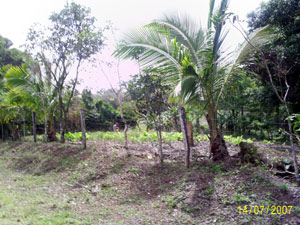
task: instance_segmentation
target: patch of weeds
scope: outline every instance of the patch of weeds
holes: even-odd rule
[[[137,210],[134,208],[128,208],[128,206],[124,206],[127,207],[123,210],[125,211],[124,214],[125,217],[131,217],[137,214]]]
[[[268,199],[269,198],[272,196],[272,193],[270,192],[266,192],[265,195]]]
[[[263,205],[267,206],[276,205],[272,200],[268,199],[269,200],[263,200],[259,201],[259,205]]]
[[[69,182],[73,182],[73,181],[77,182],[77,181],[81,180],[81,174],[76,172],[72,173],[67,179]]]
[[[133,173],[138,173],[139,172],[139,168],[131,167],[130,167],[128,171],[128,172]]]
[[[197,208],[199,207],[191,207],[188,205],[184,203],[181,203],[180,205],[185,212],[190,213],[194,212],[199,209]]]
[[[250,198],[248,196],[241,194],[235,194],[234,196],[234,200],[238,203],[243,203],[241,202],[250,203],[251,202]]]
[[[214,164],[216,163],[211,163],[209,169],[208,167],[209,172],[216,173],[220,173],[224,168],[224,163]]]
[[[109,197],[117,195],[116,194],[116,190],[109,184],[102,184],[101,187],[101,193],[104,195]]]
[[[214,179],[214,183],[217,185],[219,185],[223,183],[223,179],[219,178],[220,177],[215,177]]]
[[[87,221],[82,222],[76,219],[75,220],[75,216],[69,212],[63,211],[52,214],[46,217],[42,218],[39,219],[38,223],[34,223],[37,225],[50,224],[56,225],[63,224],[73,224],[77,225],[84,224],[91,224]]]
[[[293,208],[293,212],[297,214],[300,214],[300,207],[298,206],[294,206]]]
[[[210,186],[210,187],[205,190],[204,189],[204,194],[208,196],[209,197],[213,194],[214,190],[214,186]]]
[[[232,199],[230,198],[225,197],[221,199],[222,204],[225,205],[233,204],[234,203]]]
[[[116,162],[110,170],[111,173],[116,174],[121,173],[123,168],[125,164],[121,162]]]
[[[239,183],[237,186],[237,191],[241,193],[242,192],[248,189],[250,189],[252,188],[248,186],[243,184],[244,183]]]
[[[254,185],[259,184],[271,184],[271,181],[267,178],[263,177],[265,176],[257,175],[251,175],[251,177],[252,177],[250,182],[252,182],[250,183]]]
[[[105,218],[106,217],[107,217],[113,214],[111,212],[109,209],[105,208],[103,209],[101,209],[99,213],[100,216]]]
[[[272,223],[273,224],[278,224],[279,223],[279,219],[277,215],[271,215]]]
[[[156,202],[156,203],[153,204],[153,208],[160,208],[160,204]]]
[[[285,192],[289,191],[288,190],[288,186],[286,184],[282,183],[280,185],[280,189]]]
[[[163,196],[162,200],[166,202],[169,210],[171,211],[172,209],[176,207],[178,202],[171,196]]]
[[[166,190],[168,188],[166,186],[162,185],[161,184],[158,188],[158,190],[162,192]]]
[[[120,203],[122,204],[134,204],[141,205],[142,203],[142,201],[139,197],[135,196],[131,196],[133,197],[129,197],[125,199],[125,200]]]
[[[262,142],[265,144],[275,144],[273,143],[275,142],[271,141],[264,139]]]
[[[238,170],[236,168],[235,170],[224,172],[220,175],[225,176],[226,176],[238,174]]]

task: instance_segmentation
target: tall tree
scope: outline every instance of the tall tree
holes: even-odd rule
[[[64,135],[67,118],[67,114],[69,110],[70,106],[78,80],[80,69],[84,61],[90,59],[92,55],[93,55],[100,51],[103,45],[103,39],[102,30],[96,29],[95,24],[96,19],[90,15],[90,9],[73,2],[70,4],[66,4],[63,10],[58,13],[54,13],[49,17],[51,25],[42,31],[31,27],[27,40],[28,38],[27,50],[35,55],[36,59],[40,61],[51,75],[53,79],[58,92],[59,111],[61,142],[65,141]],[[71,84],[71,90],[69,95],[68,95],[66,103],[63,102],[63,94],[65,91],[66,81],[70,74],[72,68],[75,69],[75,77]]]
[[[268,4],[262,5],[258,15],[254,13],[250,14],[250,25],[256,28],[266,24],[266,26],[258,30],[265,31],[265,37],[260,40],[251,40],[249,36],[240,29],[240,23],[237,23],[236,28],[242,33],[246,40],[246,47],[252,50],[251,54],[244,55],[242,59],[244,63],[249,69],[258,74],[270,84],[277,98],[283,107],[287,117],[291,117],[291,107],[288,99],[292,92],[298,92],[299,86],[299,72],[300,58],[299,49],[300,51],[299,38],[300,31],[299,12],[300,8],[299,1],[295,0],[288,1],[272,0]],[[300,179],[298,171],[297,158],[295,150],[293,148],[292,155],[294,164],[296,180],[300,187]],[[290,120],[287,120],[290,145],[293,146],[294,142],[292,124]],[[257,61],[254,65],[250,62]]]

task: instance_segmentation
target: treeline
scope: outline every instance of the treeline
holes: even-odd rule
[[[52,14],[47,33],[36,27],[30,29],[27,39],[25,53],[10,48],[12,44],[7,38],[0,37],[0,106],[1,136],[17,139],[20,133],[30,133],[36,116],[38,132],[43,133],[46,141],[57,140],[56,133],[60,133],[61,142],[64,142],[64,132],[80,130],[80,109],[84,109],[87,130],[111,130],[115,122],[119,123],[121,128],[143,124],[149,129],[156,129],[158,137],[162,131],[181,130],[185,134],[188,121],[192,126],[195,133],[207,133],[210,137],[212,151],[216,153],[215,158],[222,159],[228,155],[222,135],[225,133],[248,136],[280,142],[294,143],[297,137],[300,107],[300,72],[299,5],[297,0],[286,1],[272,0],[248,15],[249,34],[240,29],[238,17],[226,11],[229,2],[223,0],[219,8],[212,3],[206,28],[178,15],[170,15],[159,21],[150,24],[130,34],[128,39],[124,38],[114,53],[115,57],[136,59],[141,67],[141,72],[133,76],[117,96],[113,89],[100,91],[93,95],[89,89],[79,93],[76,89],[79,71],[83,62],[91,59],[93,55],[101,51],[105,40],[103,32],[110,27],[96,28],[94,24],[95,18],[90,16],[90,9],[73,3],[67,4],[61,12]],[[245,44],[238,47],[237,57],[231,62],[232,55],[224,54],[223,43],[226,37],[225,27],[229,22],[245,36]],[[70,69],[75,70],[75,79],[69,79]]]

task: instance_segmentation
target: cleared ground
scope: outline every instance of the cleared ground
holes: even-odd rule
[[[154,150],[151,144],[130,144],[131,157],[127,157],[125,151],[118,141],[89,141],[87,150],[82,150],[80,146],[75,144],[41,143],[35,144],[31,142],[19,143],[0,143],[0,225],[29,224],[51,224],[55,225],[78,224],[182,224],[300,224],[300,194],[299,190],[292,181],[273,175],[266,166],[254,166],[250,164],[241,164],[239,160],[234,158],[224,163],[213,163],[208,158],[208,143],[204,141],[198,144],[193,154],[192,168],[188,169],[184,168],[182,144],[177,142],[163,146],[166,156],[166,163],[162,166],[157,164],[157,159],[153,154]],[[238,206],[246,206],[293,206],[290,214],[273,215],[265,211],[256,215],[253,211],[250,216],[239,212]],[[284,158],[287,154],[268,148],[264,144],[261,148],[266,154]],[[237,152],[238,148],[229,144],[229,148],[231,155]]]

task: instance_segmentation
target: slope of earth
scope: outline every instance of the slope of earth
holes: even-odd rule
[[[153,147],[148,144],[130,144],[131,157],[126,157],[126,152],[119,143],[111,141],[89,142],[87,150],[83,150],[78,146],[73,144],[43,143],[34,143],[30,142],[20,143],[12,142],[0,143],[0,225],[29,224],[50,224],[54,225],[75,224],[156,224],[255,224],[299,224],[300,218],[300,191],[291,181],[272,175],[266,166],[254,166],[250,164],[241,164],[238,159],[233,158],[223,163],[212,163],[207,156],[207,142],[200,143],[194,152],[194,160],[190,169],[184,168],[181,143],[172,143],[172,146],[165,146],[166,162],[162,165],[158,165],[153,153]],[[290,206],[287,213],[275,213],[271,210],[271,206]],[[231,154],[236,153],[237,149],[234,145],[229,147]],[[257,211],[253,211],[255,206],[265,206],[264,210]],[[253,209],[250,214],[251,205]]]

